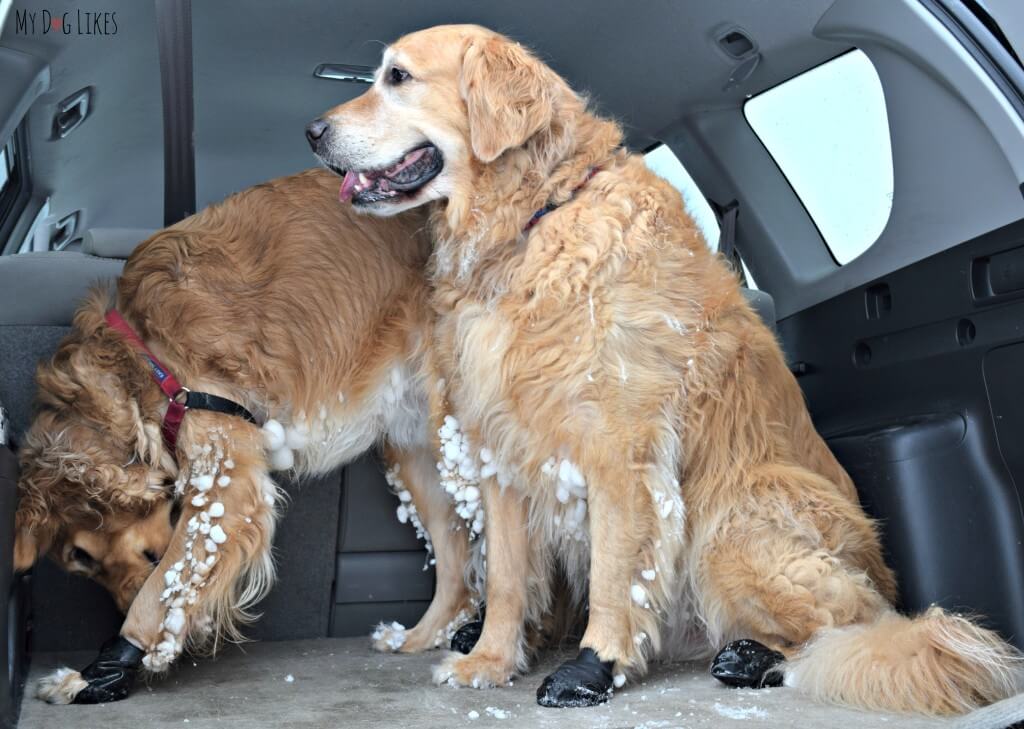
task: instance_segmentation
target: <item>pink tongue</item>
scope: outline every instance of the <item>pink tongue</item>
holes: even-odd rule
[[[347,171],[344,177],[339,192],[339,200],[342,202],[347,202],[351,200],[352,196],[352,191],[358,181],[358,173],[351,171]]]

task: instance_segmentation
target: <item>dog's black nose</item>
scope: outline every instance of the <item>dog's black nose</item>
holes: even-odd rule
[[[308,124],[305,131],[306,137],[311,147],[315,150],[319,142],[328,128],[329,123],[319,117]]]

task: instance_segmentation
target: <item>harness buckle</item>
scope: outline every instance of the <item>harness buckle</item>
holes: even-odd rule
[[[180,405],[186,409],[188,409],[187,402],[188,396],[191,392],[189,389],[183,386],[171,397],[169,399],[170,401]]]

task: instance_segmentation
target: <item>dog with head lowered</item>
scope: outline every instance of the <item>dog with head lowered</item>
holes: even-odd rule
[[[233,636],[273,581],[271,546],[280,497],[270,472],[326,473],[381,441],[393,465],[387,476],[404,501],[401,510],[432,543],[438,571],[435,599],[415,629],[377,634],[378,649],[416,651],[434,647],[449,639],[471,603],[463,576],[468,557],[467,533],[451,529],[456,522],[448,496],[437,487],[435,428],[430,426],[425,357],[432,322],[423,272],[428,250],[419,212],[380,221],[357,215],[337,203],[334,175],[319,169],[269,182],[240,193],[150,237],[129,258],[114,294],[98,290],[77,312],[73,330],[49,361],[39,366],[37,414],[21,449],[15,564],[24,570],[43,555],[108,587],[127,616],[119,635],[85,671],[63,669],[43,680],[37,693],[57,703],[110,701],[127,696],[136,670],[164,671],[186,646],[208,649]]]
[[[659,654],[717,655],[712,672],[730,684],[756,686],[783,681],[820,699],[869,708],[941,714],[961,712],[1012,695],[1021,685],[1019,654],[994,633],[936,607],[914,618],[895,612],[896,580],[883,561],[876,527],[861,509],[854,486],[814,428],[776,339],[747,304],[729,267],[709,251],[677,191],[646,168],[642,158],[623,149],[620,127],[588,110],[586,101],[524,47],[487,29],[469,25],[436,27],[405,36],[387,48],[371,89],[310,124],[306,135],[324,163],[342,176],[339,196],[357,210],[383,217],[422,206],[429,210],[433,247],[428,267],[432,306],[438,317],[430,358],[444,391],[450,438],[471,446],[443,462],[442,478],[480,488],[485,515],[487,620],[471,654],[448,657],[436,670],[437,679],[466,686],[503,685],[527,663],[523,628],[537,624],[550,608],[555,568],[570,581],[570,595],[589,609],[580,654],[546,678],[537,695],[544,706],[597,704]]]

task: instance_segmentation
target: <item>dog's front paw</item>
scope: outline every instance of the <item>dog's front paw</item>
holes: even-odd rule
[[[407,632],[405,627],[401,623],[393,622],[389,624],[382,622],[375,629],[371,635],[372,645],[373,649],[379,652],[390,653],[400,651],[406,643],[407,637]]]
[[[443,661],[433,669],[434,682],[439,685],[462,686],[477,688],[489,688],[497,686],[510,685],[515,671],[514,662],[499,656],[475,653],[468,655],[449,653]]]
[[[92,663],[80,672],[63,667],[38,683],[36,695],[49,703],[60,704],[76,703],[83,704],[109,703],[127,698],[133,688],[136,675],[142,662],[143,651],[119,636],[110,640],[102,647],[98,656]]]
[[[102,647],[99,656],[88,666],[82,670],[81,675],[88,685],[76,695],[74,702],[80,704],[106,703],[126,699],[133,688],[136,676],[142,663],[144,652],[122,637],[118,636],[110,640]]]
[[[555,708],[562,708],[594,706],[605,702],[611,697],[613,686],[617,685],[613,673],[614,663],[601,661],[596,652],[590,648],[583,648],[575,659],[565,662],[553,673],[546,677],[537,691],[537,701],[540,706]]]
[[[58,669],[51,674],[40,679],[36,688],[36,697],[51,704],[69,704],[73,702],[78,694],[89,685],[83,678],[81,673],[66,667]]]

